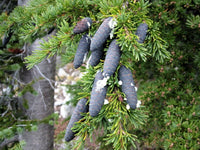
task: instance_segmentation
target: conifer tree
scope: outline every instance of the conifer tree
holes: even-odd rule
[[[5,35],[9,36],[9,32],[13,33],[4,50],[8,50],[11,47],[21,47],[26,43],[31,43],[47,34],[52,28],[57,30],[56,35],[41,44],[41,50],[35,51],[30,55],[26,57],[24,63],[28,64],[28,69],[30,69],[46,58],[50,58],[57,54],[61,56],[66,63],[75,61],[74,56],[90,58],[85,65],[84,61],[78,62],[83,64],[79,69],[84,73],[82,79],[72,86],[68,87],[68,92],[73,93],[73,99],[70,101],[75,104],[79,101],[87,99],[87,105],[89,105],[89,112],[76,111],[79,121],[73,124],[71,130],[76,141],[73,149],[83,149],[87,136],[92,140],[95,131],[104,131],[98,137],[99,143],[101,149],[130,149],[133,147],[169,149],[198,149],[200,144],[198,131],[199,131],[199,77],[199,35],[199,1],[181,1],[155,0],[151,1],[143,0],[113,0],[109,1],[103,0],[76,0],[72,1],[68,0],[33,0],[25,7],[18,7],[12,11],[9,15],[2,13],[0,17],[1,23],[0,29],[1,37]],[[79,46],[79,42],[86,33],[90,44],[90,49],[79,56],[76,53]],[[74,30],[76,26],[86,28],[79,32]],[[128,83],[125,72],[130,79],[130,85],[127,86],[123,84]],[[139,85],[139,89],[136,96],[135,85]],[[88,43],[86,38],[83,44]],[[10,132],[10,129],[3,132]],[[5,133],[0,132],[1,136]],[[142,106],[139,106],[142,100]],[[99,101],[95,102],[98,97]],[[90,114],[95,111],[94,115]],[[15,130],[19,129],[14,126]]]
[[[9,74],[15,79],[12,79],[12,83],[15,88],[9,96],[11,100],[7,99],[7,97],[3,97],[2,102],[5,103],[2,108],[3,114],[4,117],[13,118],[8,123],[3,119],[1,120],[7,123],[3,125],[1,134],[2,134],[1,138],[2,142],[0,146],[1,149],[4,148],[11,143],[21,141],[21,142],[13,147],[13,149],[20,147],[24,149],[35,149],[48,150],[53,149],[54,133],[51,114],[53,116],[54,109],[53,105],[54,101],[54,89],[52,80],[54,79],[55,73],[55,56],[50,59],[45,59],[40,63],[34,66],[34,68],[27,70],[25,65],[21,65],[21,67],[16,68],[15,72]],[[10,60],[16,60],[15,57],[18,58],[18,62],[16,61],[13,63],[19,63],[23,61],[24,57],[35,51],[35,49],[39,50],[40,43],[42,40],[37,39],[32,43],[24,43],[23,49],[18,47],[15,49],[14,44],[9,46],[12,47],[7,50],[12,53],[10,53]],[[8,30],[9,34],[4,35],[2,42],[3,48],[5,48],[14,35],[12,27]],[[18,1],[18,4],[25,7],[28,2],[27,0],[25,1]],[[42,38],[47,41],[54,32],[52,32]],[[25,141],[25,145],[21,146],[22,141]],[[21,91],[21,96],[17,93]],[[17,110],[22,108],[23,112],[19,110]],[[12,96],[16,97],[12,100]],[[9,106],[14,103],[14,106]],[[4,112],[4,107],[7,108]],[[17,109],[13,112],[12,111],[13,109]],[[18,92],[14,91],[16,88]],[[17,38],[15,42],[17,44]],[[21,104],[20,107],[17,105]],[[9,138],[14,135],[11,139]],[[6,107],[6,102],[8,103]],[[23,132],[20,131],[23,129]]]

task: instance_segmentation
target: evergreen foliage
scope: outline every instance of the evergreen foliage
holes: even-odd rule
[[[77,122],[72,129],[78,137],[73,149],[83,149],[86,137],[90,137],[92,141],[92,136],[95,131],[105,131],[98,135],[99,139],[100,147],[104,149],[111,147],[116,150],[127,149],[134,147],[165,149],[200,149],[200,141],[199,130],[200,124],[199,120],[200,114],[199,80],[200,64],[200,45],[199,41],[200,29],[200,4],[199,0],[176,0],[172,1],[166,0],[154,0],[150,1],[144,0],[112,0],[108,1],[104,0],[76,0],[72,1],[68,0],[32,0],[27,7],[20,6],[15,8],[11,13],[2,12],[0,19],[1,23],[0,30],[0,36],[3,37],[12,31],[12,36],[6,46],[0,50],[1,62],[0,78],[2,83],[9,87],[11,92],[2,94],[2,99],[9,103],[14,99],[15,94],[19,94],[20,88],[16,92],[13,87],[16,80],[11,80],[13,71],[17,70],[22,64],[19,55],[8,52],[9,49],[21,49],[24,44],[33,42],[34,40],[48,34],[54,27],[58,33],[48,41],[41,44],[42,51],[39,50],[25,58],[25,63],[28,63],[28,70],[47,57],[51,57],[56,54],[60,54],[64,58],[66,63],[73,61],[79,41],[84,33],[74,35],[73,30],[77,23],[82,19],[89,16],[93,22],[91,28],[87,31],[90,36],[94,36],[97,30],[100,26],[105,18],[111,17],[115,20],[117,24],[112,30],[104,46],[104,52],[107,52],[113,37],[116,38],[121,50],[121,58],[115,72],[107,81],[108,88],[106,98],[108,103],[103,105],[99,113],[96,117],[91,117],[89,113],[84,113],[82,121]],[[26,129],[34,130],[38,122],[37,120],[30,122],[17,116],[13,110],[9,110],[6,104],[0,106],[1,117],[0,124],[0,142],[8,138],[21,131],[26,125]],[[145,107],[136,108],[135,110],[126,108],[125,96],[120,87],[118,77],[118,70],[123,64],[133,72],[136,85],[139,85],[138,98]],[[98,70],[103,69],[104,61],[103,57],[101,61],[97,66],[81,67],[81,71],[85,73],[81,80],[76,85],[72,85],[67,92],[71,92],[74,96],[71,101],[75,106],[79,99],[85,98],[90,99],[93,84],[95,76]],[[148,25],[147,35],[143,44],[138,42],[139,38],[136,33],[138,28],[143,23]],[[42,121],[47,121],[56,116],[50,116]],[[7,117],[13,118],[7,121]]]
[[[147,60],[147,63],[141,63],[139,62],[133,65],[136,71],[135,75],[140,83],[140,87],[138,93],[138,95],[147,109],[149,118],[144,129],[140,131],[138,138],[144,140],[142,144],[146,147],[151,147],[159,149],[200,149],[199,135],[198,134],[200,125],[199,118],[200,103],[199,90],[200,90],[199,83],[199,42],[200,28],[192,25],[200,23],[198,19],[199,9],[199,1],[167,1],[155,0],[151,6],[151,16],[155,21],[159,21],[159,26],[169,46],[169,50],[171,54],[171,59],[162,64],[157,63],[154,59]]]

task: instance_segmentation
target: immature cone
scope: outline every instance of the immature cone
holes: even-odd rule
[[[103,80],[104,77],[103,76],[101,71],[100,71],[96,74],[92,89],[90,101],[89,108],[89,112],[92,117],[94,117],[98,115],[104,103],[104,100],[106,96],[107,90],[107,85],[103,86],[98,83],[100,83],[99,81]]]
[[[90,41],[91,43],[90,37],[89,37],[86,35],[84,35],[80,40],[77,50],[75,55],[73,65],[74,63],[74,68],[76,68],[76,69],[80,67],[83,63],[83,61],[87,54],[90,48]]]
[[[120,60],[120,48],[118,44],[117,43],[116,39],[114,39],[110,44],[106,55],[103,68],[104,76],[110,76],[114,74],[114,72],[115,72]]]
[[[94,51],[93,50],[89,59],[89,65],[94,66],[98,65],[100,61],[100,58],[101,60],[104,54],[103,48],[104,50],[103,46],[98,49]]]
[[[82,33],[88,30],[92,24],[92,22],[91,18],[87,17],[85,19],[84,17],[81,21],[80,20],[74,28],[73,31],[74,34],[76,34]]]
[[[91,42],[90,49],[92,51],[94,51],[100,48],[105,43],[111,32],[112,28],[110,25],[111,20],[112,22],[112,17],[108,17],[110,18],[106,18],[100,26],[97,31],[93,37]]]
[[[136,109],[137,101],[137,94],[136,94],[134,82],[132,72],[124,66],[121,66],[118,73],[119,79],[119,81],[123,82],[122,83],[121,88],[123,93],[125,93],[127,100],[128,105],[129,103],[130,108],[135,109]]]
[[[143,43],[146,37],[147,32],[148,28],[148,25],[146,23],[142,23],[142,25],[141,23],[137,29],[136,34],[139,38],[137,41],[140,43]]]
[[[78,101],[80,102],[78,102],[76,107],[73,113],[66,129],[65,137],[65,141],[69,142],[70,141],[74,138],[76,133],[75,133],[71,130],[75,123],[76,122],[78,122],[83,116],[82,117],[81,113],[85,113],[88,112],[88,105],[86,105],[87,101],[87,99],[85,98],[82,99]]]

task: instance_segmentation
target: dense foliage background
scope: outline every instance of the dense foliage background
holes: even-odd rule
[[[153,1],[151,8],[151,15],[155,20],[159,21],[159,25],[167,43],[169,44],[168,49],[171,54],[170,60],[162,64],[158,64],[152,59],[147,63],[134,66],[137,67],[136,76],[141,85],[140,92],[141,98],[149,111],[149,119],[146,128],[145,133],[141,132],[142,138],[148,137],[145,143],[149,146],[160,147],[167,149],[171,148],[174,149],[198,149],[200,145],[198,132],[200,125],[198,118],[199,118],[199,66],[199,38],[200,32],[199,7],[200,1]]]

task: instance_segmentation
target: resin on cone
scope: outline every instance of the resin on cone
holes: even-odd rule
[[[92,117],[94,117],[98,115],[104,103],[104,99],[106,98],[107,88],[107,86],[100,87],[102,86],[97,83],[101,83],[99,81],[103,80],[104,77],[103,76],[101,71],[98,71],[95,77],[95,78],[92,89],[91,94],[91,96],[89,106],[89,112]]]
[[[135,90],[135,86],[133,76],[131,70],[130,70],[124,66],[121,66],[118,72],[119,81],[121,82],[121,86],[122,92],[126,95],[127,103],[128,105],[129,103],[130,108],[135,109],[136,109],[137,103],[137,95]]]
[[[77,23],[73,30],[73,33],[76,34],[82,33],[87,31],[91,26],[92,25],[92,21],[91,18],[87,17],[85,18],[82,19],[82,20]]]
[[[100,48],[106,41],[110,34],[112,30],[112,27],[110,25],[110,21],[112,21],[112,17],[108,17],[110,18],[106,18],[100,26],[93,37],[91,42],[90,49],[92,51],[94,51]]]
[[[87,36],[87,34],[83,36],[82,37],[79,43],[74,59],[73,64],[74,64],[74,68],[76,68],[76,69],[80,67],[83,63],[84,59],[86,56],[90,48],[90,41],[91,43],[90,37]]]

